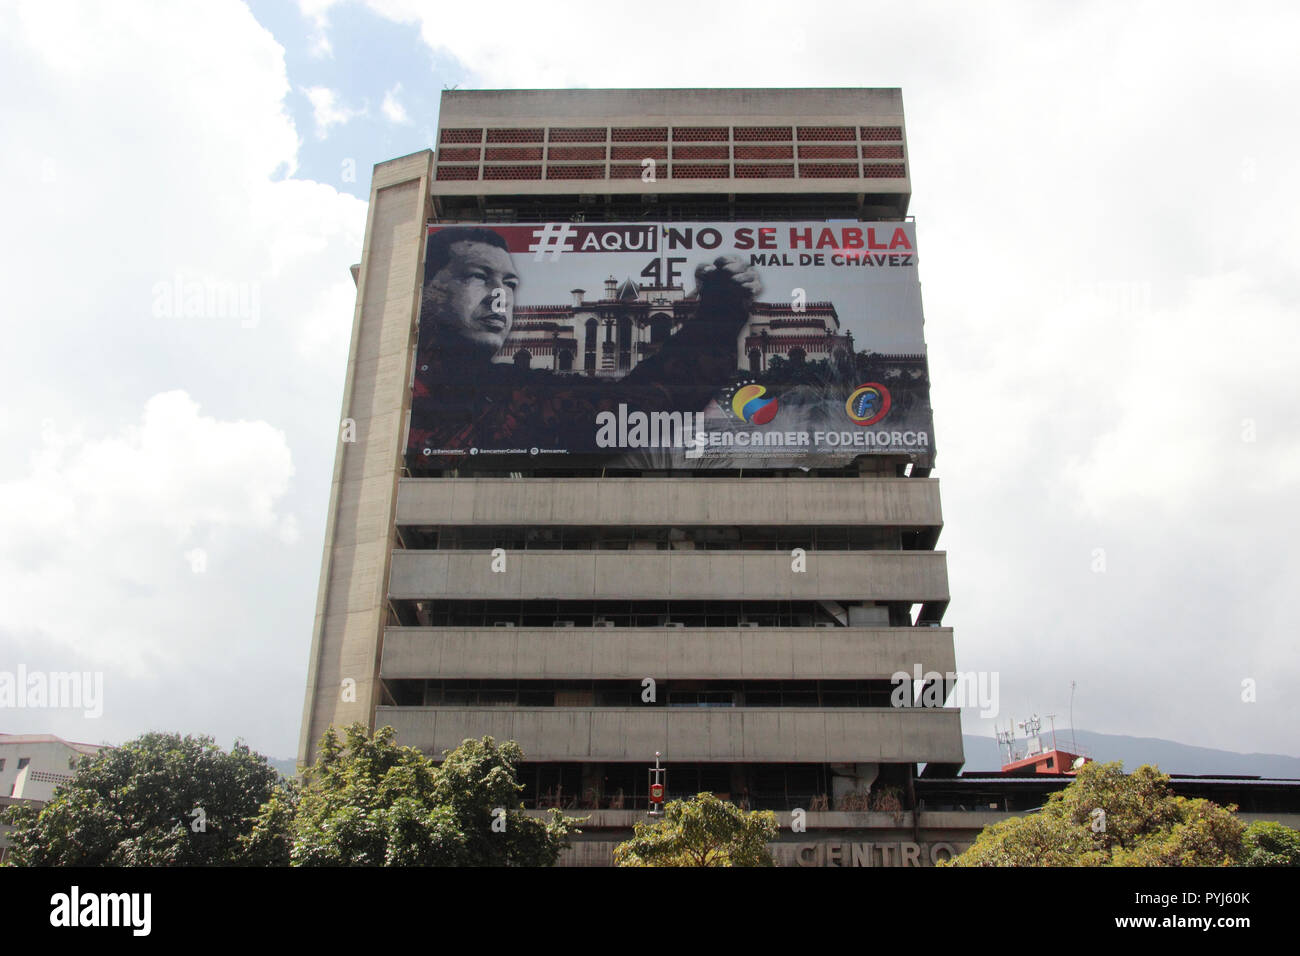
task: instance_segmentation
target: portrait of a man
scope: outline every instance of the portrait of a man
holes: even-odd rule
[[[618,379],[591,377],[495,361],[514,326],[516,302],[523,282],[504,236],[480,225],[438,228],[429,235],[423,286],[409,448],[412,457],[439,457],[448,450],[538,447],[582,454],[596,454],[594,423],[598,414],[624,405],[631,410],[689,412],[701,411],[736,371],[736,338],[762,285],[756,272],[736,256],[715,256],[694,267],[694,314],[656,352]]]
[[[426,258],[426,274],[421,303],[421,350],[436,349],[447,360],[486,363],[500,350],[512,327],[515,293],[519,285],[519,278],[505,240],[497,233],[488,229],[467,227],[441,230],[430,235]]]

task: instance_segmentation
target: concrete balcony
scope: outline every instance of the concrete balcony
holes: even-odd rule
[[[658,750],[669,762],[812,762],[963,763],[959,709],[915,708],[673,708],[649,705],[637,708],[378,707],[375,726],[393,726],[398,742],[438,756],[469,738],[491,737],[518,742],[529,762],[616,761],[646,761]]]
[[[659,478],[611,479],[581,478],[513,480],[480,478],[472,481],[457,479],[402,479],[399,483],[396,519],[398,525],[519,525],[542,526],[619,525],[870,525],[938,528],[942,526],[938,479],[863,478],[859,480],[800,478],[697,479]]]
[[[942,674],[956,670],[951,628],[628,628],[435,628],[387,628],[383,645],[381,676],[386,679],[459,678],[507,679],[660,679],[781,680],[887,679],[900,670],[911,673],[915,664]]]
[[[493,572],[490,551],[396,551],[392,557],[388,596],[395,599],[454,597],[458,599],[545,599],[568,600],[625,599],[736,600],[816,599],[911,602],[942,607],[950,599],[944,551],[808,551],[805,572],[794,573],[790,553],[759,551],[507,551],[505,572]]]

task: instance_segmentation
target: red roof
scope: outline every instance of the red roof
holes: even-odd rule
[[[1052,749],[1003,765],[1001,769],[1002,774],[1023,774],[1028,773],[1065,775],[1075,773],[1074,762],[1079,759],[1079,755],[1057,749]]]

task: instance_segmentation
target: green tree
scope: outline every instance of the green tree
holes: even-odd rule
[[[417,749],[395,745],[392,727],[380,728],[372,737],[360,723],[346,729],[343,742],[332,728],[323,738],[317,763],[304,771],[302,785],[289,788],[267,803],[246,842],[248,862],[270,865],[323,866],[553,866],[578,820],[553,812],[549,821],[524,816],[516,768],[524,754],[514,742],[497,743],[490,737],[464,742],[437,765]]]
[[[1058,815],[1038,812],[1027,816],[1008,819],[985,828],[971,847],[955,858],[939,865],[962,866],[1068,866],[1095,865],[1097,859],[1089,855],[1095,850],[1086,827],[1079,827]]]
[[[1248,826],[1242,840],[1243,853],[1240,865],[1251,866],[1300,866],[1300,831],[1273,821],[1256,821]]]
[[[665,805],[663,819],[652,824],[637,822],[631,839],[615,848],[614,859],[617,866],[715,866],[726,867],[755,866],[774,866],[775,862],[766,845],[778,836],[778,826],[775,814],[770,811],[745,811],[706,792],[684,801],[670,801]]]
[[[1232,864],[1240,857],[1245,826],[1234,816],[1235,806],[1223,807],[1206,800],[1185,798],[1172,794],[1168,777],[1149,765],[1126,775],[1120,763],[1085,764],[1067,788],[1051,795],[1039,811],[987,827],[967,851],[945,864],[955,866],[1207,866]]]
[[[11,807],[10,822],[14,823],[12,865],[55,866],[141,866],[228,865],[240,862],[242,851],[240,837],[248,833],[260,808],[281,789],[279,774],[264,758],[238,741],[227,754],[208,737],[149,732],[117,748],[106,749],[78,761],[72,780],[60,786],[45,807]]]

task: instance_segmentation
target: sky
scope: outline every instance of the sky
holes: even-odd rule
[[[1297,260],[1300,256],[1300,126],[1292,118],[1300,86],[1300,8],[1280,3],[824,3],[723,5],[602,3],[459,5],[402,0],[81,4],[22,0],[1,7],[0,260],[6,294],[0,367],[0,671],[102,673],[102,709],[0,707],[0,730],[117,743],[150,729],[207,734],[282,758],[296,753],[355,290],[347,269],[359,260],[372,165],[432,146],[442,89],[548,87],[898,87],[903,90],[924,302],[951,591],[958,669],[998,673],[999,724],[1047,713],[1077,727],[1227,749],[1300,755],[1299,664],[1290,595],[1299,579],[1300,414]],[[995,722],[966,709],[963,731],[991,736]]]

